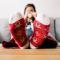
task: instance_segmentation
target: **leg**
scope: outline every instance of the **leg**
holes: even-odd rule
[[[46,36],[47,36],[49,31],[49,26],[51,25],[47,24],[49,25],[45,25],[36,20],[33,22],[34,32],[35,33],[33,33],[31,38],[30,41],[30,47],[35,49],[39,47],[42,47],[40,46],[44,43]]]
[[[9,22],[9,28],[10,32],[14,39],[16,44],[17,44],[20,49],[24,49],[28,47],[29,46],[29,42],[27,37],[26,34],[25,30],[26,24],[25,19],[22,17],[21,13],[17,13],[13,15]]]
[[[41,47],[39,48],[56,48],[57,46],[57,41],[55,41],[52,37],[48,36],[45,40],[45,41]]]
[[[3,47],[6,48],[10,48],[14,47],[18,48],[18,47],[14,40],[12,39],[11,38],[10,42],[3,41],[2,44]]]

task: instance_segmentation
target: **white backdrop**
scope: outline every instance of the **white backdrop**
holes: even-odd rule
[[[35,4],[37,9],[38,13],[42,13],[40,12],[44,13],[49,16],[54,17],[60,17],[60,0],[0,0],[0,18],[9,18],[9,17],[13,12],[20,11],[23,13],[24,8],[27,3],[31,3],[31,2]]]

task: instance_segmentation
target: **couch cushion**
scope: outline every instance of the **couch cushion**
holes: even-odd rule
[[[56,38],[59,43],[60,41],[60,18],[56,18],[55,23],[55,28]]]
[[[10,39],[10,35],[8,25],[8,19],[0,19],[0,40],[3,41],[4,40],[8,42]]]
[[[51,23],[50,24],[50,32],[55,38],[55,34],[54,25],[54,19],[52,18],[50,18]]]

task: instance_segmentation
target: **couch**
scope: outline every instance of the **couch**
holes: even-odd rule
[[[9,23],[8,24],[9,19],[6,18],[2,19],[1,17],[0,22],[0,42],[2,42],[4,40],[8,42],[9,42],[10,38],[10,34],[8,26],[10,25],[8,25]],[[57,19],[50,18],[51,22],[50,28],[50,32],[54,37],[55,35],[55,37],[58,43],[59,41],[60,43],[60,18],[55,18]]]

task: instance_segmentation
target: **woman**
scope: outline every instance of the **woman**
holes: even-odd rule
[[[49,33],[50,21],[48,17],[46,17],[45,15],[42,16],[41,17],[39,16],[39,19],[37,19],[38,16],[36,11],[36,9],[34,4],[27,4],[24,10],[24,18],[23,17],[21,17],[20,13],[18,13],[14,16],[14,18],[11,19],[11,21],[10,21],[11,23],[9,24],[10,25],[10,30],[12,37],[11,39],[10,42],[3,42],[3,45],[4,47],[10,47],[11,46],[11,47],[17,47],[21,49],[23,48],[28,48],[29,46],[30,48],[55,48],[57,46],[57,43],[56,40],[54,38],[52,38],[52,35]],[[15,28],[13,29],[13,27],[11,27],[11,26],[14,25],[14,24],[17,20],[21,22],[21,20],[24,22],[26,22],[21,24],[21,26],[20,27],[22,26],[23,27],[24,26],[24,28],[21,29],[22,28],[16,29],[17,32],[13,33],[13,31],[15,31]],[[18,36],[20,37],[20,35],[26,38],[26,39],[21,39],[21,38],[19,38],[17,39],[16,37]],[[23,32],[24,29],[24,34],[23,33],[20,33],[18,31],[20,31]],[[17,23],[15,27],[20,23]],[[20,42],[23,40],[24,41],[23,43]],[[18,34],[14,34],[18,32]],[[12,20],[14,23],[11,22]],[[27,42],[24,44],[24,42]],[[13,24],[11,25],[11,23]],[[18,18],[15,17],[18,17]],[[19,19],[18,18],[19,18]],[[22,18],[23,18],[23,19]],[[15,20],[14,20],[15,19]],[[21,19],[21,20],[20,19]],[[21,34],[22,34],[22,35]],[[20,39],[20,40],[19,39]]]

